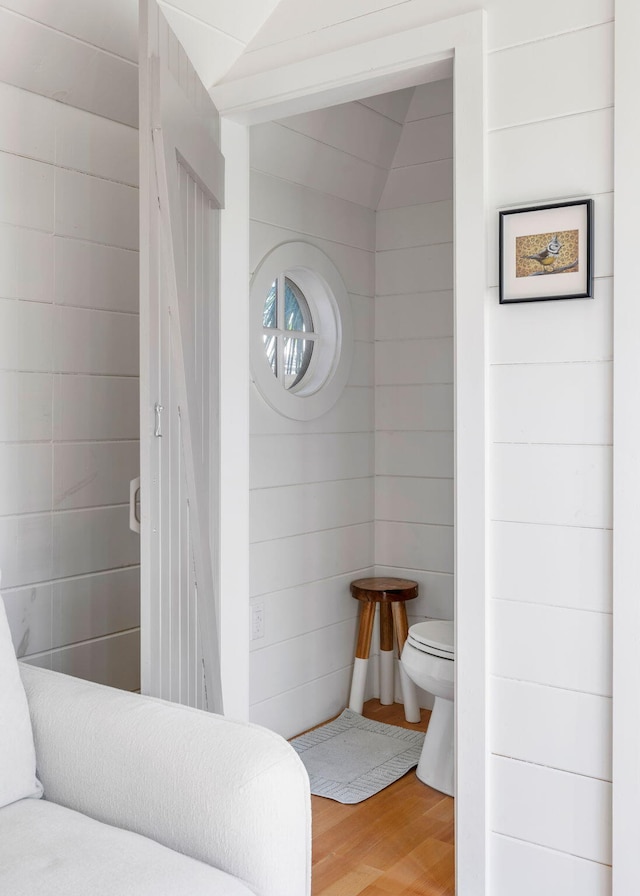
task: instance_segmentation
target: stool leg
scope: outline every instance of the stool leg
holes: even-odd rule
[[[367,668],[372,636],[375,612],[375,602],[362,602],[358,637],[349,704],[349,708],[358,713],[362,713],[363,707]]]
[[[384,705],[391,705],[394,701],[394,654],[393,631],[393,620],[390,602],[382,601],[380,605],[380,703]]]
[[[400,679],[406,722],[420,722],[420,709],[418,704],[416,686],[407,675],[400,661]],[[392,602],[392,609],[398,649],[399,660],[408,634],[408,625],[405,602]]]

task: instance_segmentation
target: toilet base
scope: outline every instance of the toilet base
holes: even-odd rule
[[[420,759],[416,771],[417,778],[429,786],[449,796],[454,796],[454,701],[436,696]]]

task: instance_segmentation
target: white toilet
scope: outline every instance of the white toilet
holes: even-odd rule
[[[401,658],[402,666],[411,680],[419,687],[435,696],[435,701],[428,727],[423,748],[416,772],[418,778],[429,786],[450,796],[454,796],[454,622],[433,620],[415,624],[410,627]]]

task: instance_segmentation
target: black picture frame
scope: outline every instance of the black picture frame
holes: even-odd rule
[[[582,199],[499,211],[499,304],[586,298],[593,298],[593,229],[594,207],[593,199]]]

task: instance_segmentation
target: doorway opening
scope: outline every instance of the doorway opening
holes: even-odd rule
[[[353,326],[352,345],[340,347],[352,357],[350,376],[331,407],[308,420],[299,420],[263,395],[263,386],[254,375],[251,400],[251,452],[253,472],[251,495],[251,601],[265,616],[265,635],[252,639],[252,718],[289,737],[324,720],[345,705],[353,659],[358,604],[349,597],[349,581],[369,574],[418,580],[421,594],[408,605],[409,621],[454,618],[453,183],[453,84],[450,76],[405,89],[251,127],[251,274],[279,247],[301,252],[311,244],[333,261],[345,284]],[[377,676],[371,673],[367,696],[378,696]],[[287,625],[270,625],[271,618],[287,617]],[[262,308],[252,300],[252,312],[262,320]],[[259,339],[253,347],[257,354],[265,354]],[[431,708],[431,700],[422,694],[422,705]],[[287,670],[274,679],[273,668]],[[309,663],[309,647],[318,659]]]
[[[338,714],[348,702],[360,605],[348,593],[351,580],[376,575],[418,581],[419,596],[407,604],[410,625],[428,619],[454,620],[453,80],[451,63],[433,65],[433,81],[250,127],[250,211],[251,329],[260,328],[253,343],[250,424],[252,479],[250,507],[251,615],[264,623],[250,643],[250,718],[290,738]],[[351,359],[351,373],[331,406],[308,417],[273,400],[267,388],[274,377],[263,358],[274,324],[263,309],[280,272],[268,265],[274,254],[286,252],[293,279],[311,247],[331,261],[344,281],[353,338],[339,349]],[[369,661],[365,699],[379,698],[379,644],[376,636]],[[440,835],[450,842],[452,803],[430,792],[442,815]],[[448,892],[453,893],[451,843],[440,840],[439,865],[449,864]],[[418,691],[425,724],[434,696]],[[402,703],[399,670],[395,669],[395,704]],[[305,410],[307,397],[286,396]],[[353,867],[344,871],[352,874],[360,867],[353,849]],[[315,869],[321,879],[326,863]]]
[[[287,67],[287,78],[278,70],[214,88],[213,96],[222,116],[222,149],[231,164],[227,186],[227,209],[236,202],[248,202],[249,127],[423,84],[427,67],[453,58],[453,104],[455,115],[453,125],[454,328],[454,377],[455,487],[454,504],[455,538],[453,565],[455,576],[456,666],[457,679],[456,702],[457,729],[456,764],[457,892],[462,895],[484,889],[487,835],[485,813],[486,768],[485,679],[485,500],[484,372],[484,162],[483,14],[478,13],[403,33],[405,40],[383,39],[359,46],[357,55],[347,49],[332,54],[320,76],[322,58]],[[228,285],[254,262],[257,243],[250,244],[248,228],[231,215],[222,227],[223,317]],[[236,619],[248,620],[248,611],[222,607],[223,673],[231,642],[226,637]],[[312,438],[300,432],[294,437],[307,442],[310,453],[323,443],[323,433],[314,432]],[[263,470],[269,458],[265,443],[260,461]],[[275,664],[270,667],[286,679],[287,670]],[[222,441],[232,438],[233,422],[231,430],[222,431]],[[275,711],[287,714],[283,697]],[[248,660],[245,691],[249,694]],[[251,481],[256,484],[256,468],[254,464]],[[241,654],[249,646],[237,643]],[[284,230],[279,238],[284,243],[288,235]],[[285,613],[276,618],[286,624]],[[222,513],[225,519],[225,499],[223,494]]]

